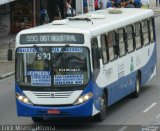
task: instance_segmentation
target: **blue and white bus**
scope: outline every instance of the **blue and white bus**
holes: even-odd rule
[[[38,122],[49,118],[70,117],[90,117],[94,116],[97,120],[104,120],[107,108],[119,100],[130,94],[135,97],[139,96],[141,87],[153,77],[156,73],[156,64],[157,60],[156,51],[154,15],[153,11],[148,9],[108,9],[96,11],[66,19],[54,21],[51,23],[30,29],[24,30],[17,34],[16,41],[15,86],[17,112],[18,116],[27,117],[32,117],[33,121]]]

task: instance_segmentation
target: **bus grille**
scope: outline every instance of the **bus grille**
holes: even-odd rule
[[[77,90],[75,91],[52,91],[48,92],[44,91],[45,92],[41,91],[23,91],[26,96],[32,103],[32,104],[37,105],[69,105],[74,103],[74,102],[80,95],[83,91],[84,90]]]
[[[33,92],[34,95],[38,98],[69,98],[72,94],[74,92],[71,91],[67,91],[69,92]]]

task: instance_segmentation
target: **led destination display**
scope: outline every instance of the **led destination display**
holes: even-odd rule
[[[42,43],[45,44],[43,43],[50,44],[56,43],[69,44],[67,43],[72,44],[83,44],[84,42],[84,35],[82,34],[74,34],[68,33],[70,34],[66,33],[48,33],[42,34],[38,33],[40,34],[24,34],[20,36],[20,44],[40,44]]]

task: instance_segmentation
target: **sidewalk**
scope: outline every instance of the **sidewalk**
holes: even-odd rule
[[[155,13],[156,14],[160,14],[160,5],[156,6],[156,0],[150,0],[150,9],[152,9]]]
[[[14,74],[15,67],[14,66],[15,61],[14,54],[13,55],[13,61],[9,61],[7,60],[7,56],[9,45],[9,43],[13,43],[11,45],[12,50],[13,48],[13,54],[14,52],[15,42],[14,44],[15,35],[6,35],[4,36],[0,36],[0,79],[1,79],[5,78]]]
[[[16,35],[7,35],[3,36],[0,36],[0,79],[2,79],[12,75],[14,75],[15,67],[14,53],[13,56],[13,60],[11,62],[7,60],[7,52],[9,47],[9,43],[13,43],[11,45],[12,50],[13,48],[13,54],[15,50],[15,48],[14,50],[15,44],[14,40]],[[156,7],[156,0],[150,0],[150,9],[152,9],[155,13],[156,14],[160,14],[160,6]]]

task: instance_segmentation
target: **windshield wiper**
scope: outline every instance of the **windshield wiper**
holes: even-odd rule
[[[63,56],[64,53],[67,47],[68,49],[69,45],[70,44],[66,44],[56,56],[57,59],[58,57],[58,59]]]
[[[43,60],[47,59],[43,56],[43,54],[40,50],[36,45],[32,46],[34,47],[39,55],[42,59]]]

